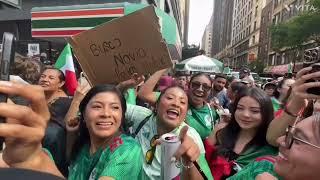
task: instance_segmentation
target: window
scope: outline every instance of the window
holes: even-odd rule
[[[252,40],[252,44],[255,44],[255,35],[253,35]]]
[[[256,6],[255,11],[255,17],[257,17],[258,11],[258,6]]]
[[[256,30],[256,20],[254,23],[254,29],[252,30]]]

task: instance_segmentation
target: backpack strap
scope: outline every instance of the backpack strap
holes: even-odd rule
[[[132,135],[132,136],[134,139],[145,124],[150,118],[152,115],[152,114],[148,116],[142,121],[141,121],[136,130]]]

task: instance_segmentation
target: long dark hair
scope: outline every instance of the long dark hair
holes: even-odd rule
[[[271,100],[261,89],[253,87],[255,88],[251,88],[245,89],[239,92],[240,93],[237,97],[234,103],[234,108],[232,108],[231,113],[232,114],[230,123],[224,128],[217,132],[217,145],[218,149],[217,154],[226,155],[230,154],[231,151],[232,153],[239,135],[241,128],[235,119],[235,113],[237,109],[237,106],[241,98],[248,96],[254,99],[259,103],[260,107],[262,122],[258,128],[255,135],[251,141],[245,146],[244,151],[250,147],[255,146],[262,146],[267,145],[266,136],[267,129],[274,116],[273,108]]]
[[[126,103],[125,99],[120,91],[113,85],[105,84],[107,85],[98,85],[92,88],[86,95],[81,102],[79,106],[80,116],[79,133],[76,141],[72,148],[71,161],[75,160],[78,154],[81,149],[85,144],[89,144],[90,146],[90,138],[88,129],[85,123],[84,116],[86,107],[90,100],[95,96],[100,93],[106,92],[110,92],[116,94],[119,98],[121,103],[122,111],[122,122],[120,127],[122,132],[124,131],[123,125],[124,125],[125,114],[126,110]]]

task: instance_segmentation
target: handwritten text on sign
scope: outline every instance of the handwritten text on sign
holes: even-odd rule
[[[102,44],[98,44],[94,43],[90,44],[91,55],[96,56],[108,56],[113,55],[114,71],[119,81],[126,79],[126,77],[130,76],[134,73],[138,71],[137,70],[135,63],[137,63],[137,59],[140,59],[140,64],[144,63],[143,64],[146,69],[151,69],[152,66],[160,66],[165,63],[164,59],[163,58],[157,59],[153,56],[152,55],[148,55],[147,51],[143,48],[137,48],[131,51],[124,52],[120,52],[116,50],[120,49],[123,44],[120,39],[121,38],[113,38],[115,39],[108,41],[104,41]]]
[[[93,85],[108,83],[117,83],[129,79],[133,73],[144,74],[153,73],[161,69],[167,68],[172,66],[171,58],[166,44],[162,38],[158,23],[158,18],[152,5],[130,14],[113,20],[89,30],[78,34],[66,40],[72,45],[75,54],[83,70],[87,75],[90,82]]]

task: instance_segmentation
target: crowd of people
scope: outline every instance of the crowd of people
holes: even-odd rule
[[[79,77],[79,84],[73,97],[69,96],[64,89],[65,80],[62,71],[52,67],[42,67],[34,63],[30,63],[18,56],[20,64],[27,63],[32,71],[12,71],[16,77],[11,81],[0,81],[0,93],[9,94],[10,100],[6,103],[0,103],[0,116],[6,117],[6,123],[0,124],[0,136],[5,138],[4,149],[1,157],[0,166],[9,170],[21,168],[53,175],[57,177],[77,180],[94,179],[106,180],[113,179],[161,179],[161,169],[165,168],[161,160],[162,155],[160,138],[163,134],[172,133],[178,136],[181,142],[171,161],[180,164],[181,172],[180,179],[213,179],[217,180],[228,179],[256,179],[261,180],[280,179],[293,180],[304,179],[315,180],[320,178],[319,164],[320,162],[320,134],[319,95],[308,93],[309,88],[320,87],[320,82],[307,80],[320,78],[320,72],[313,72],[311,67],[304,68],[295,75],[277,82],[268,83],[258,88],[250,76],[250,70],[246,68],[240,69],[240,79],[227,77],[223,74],[193,73],[191,75],[180,72],[174,72],[170,69],[159,70],[147,78],[143,75],[133,74],[131,79],[117,84],[107,84],[91,87],[84,75]],[[15,68],[19,69],[18,63]]]

